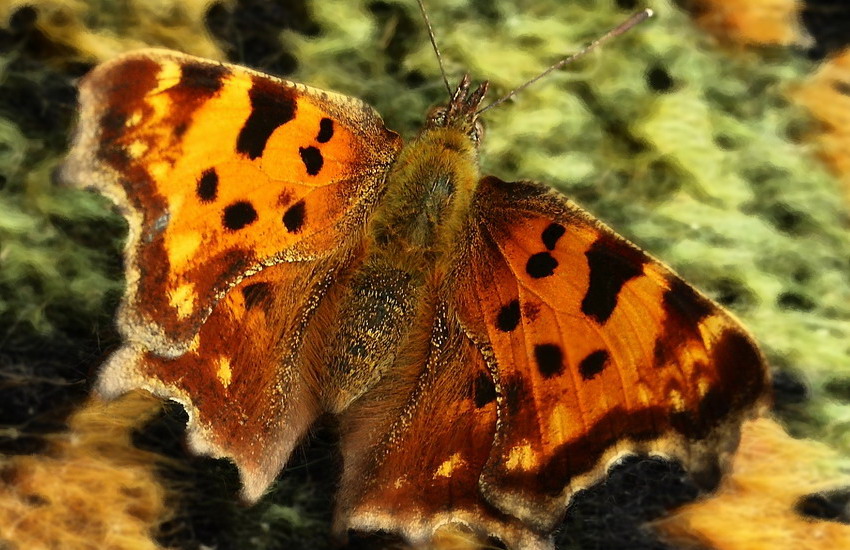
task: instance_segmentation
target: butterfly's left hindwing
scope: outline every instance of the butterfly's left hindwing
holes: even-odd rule
[[[314,265],[309,262],[274,265],[240,282],[217,303],[188,350],[177,358],[164,357],[135,342],[129,342],[109,358],[100,371],[97,388],[102,395],[112,397],[134,388],[142,388],[182,404],[188,414],[187,437],[190,448],[198,454],[230,458],[237,465],[242,481],[242,497],[249,502],[258,500],[283,467],[293,448],[321,412],[311,367],[303,358],[308,323],[314,316],[316,303],[326,296],[335,278],[339,276],[340,262],[326,261]]]

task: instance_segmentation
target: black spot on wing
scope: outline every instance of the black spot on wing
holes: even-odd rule
[[[558,265],[558,261],[548,252],[542,252],[532,255],[529,259],[526,266],[526,271],[528,275],[535,279],[544,278],[553,275],[554,271]]]
[[[598,350],[591,353],[582,360],[579,365],[579,372],[584,380],[588,380],[592,379],[604,369],[609,359],[609,353],[605,350]]]
[[[197,183],[196,191],[197,195],[201,202],[208,203],[213,201],[216,199],[219,179],[215,168],[209,168],[203,172]]]
[[[334,123],[332,119],[328,118],[322,118],[320,122],[320,129],[318,134],[315,140],[320,143],[327,143],[333,137],[334,131]]]
[[[225,228],[233,231],[242,229],[257,220],[257,213],[252,204],[246,201],[238,201],[226,207],[224,211],[223,222]]]
[[[581,304],[582,312],[593,318],[600,324],[604,324],[610,317],[616,307],[619,293],[625,283],[631,279],[641,274],[646,258],[641,252],[621,242],[599,239],[585,253],[589,269],[589,285]]]
[[[664,320],[663,329],[656,341],[654,347],[654,366],[659,367],[676,363],[678,351],[688,339],[695,338],[701,340],[698,325],[701,321],[715,312],[718,308],[711,302],[702,296],[684,281],[672,276],[669,281],[669,287],[662,296],[662,302],[666,316]]]
[[[555,223],[551,223],[543,232],[541,236],[541,240],[548,250],[554,250],[557,242],[565,233],[565,228],[561,224]]]
[[[117,134],[125,130],[128,118],[126,113],[113,107],[106,110],[100,119],[100,125],[104,133],[109,133],[109,135]]]
[[[271,286],[268,282],[259,282],[244,286],[241,291],[244,299],[246,307],[248,310],[252,309],[265,300],[270,296]]]
[[[476,408],[481,408],[492,402],[496,399],[496,391],[495,386],[491,378],[487,373],[481,372],[475,380],[474,385],[474,398]]]
[[[306,219],[305,202],[303,199],[290,206],[284,214],[282,218],[283,223],[289,233],[298,233],[302,228]]]
[[[177,87],[191,89],[206,95],[214,95],[222,88],[224,79],[229,75],[230,71],[223,65],[211,63],[202,63],[190,61],[181,65],[181,76]]]
[[[517,327],[521,319],[521,315],[519,301],[515,299],[501,308],[497,317],[497,328],[503,332],[511,332]]]
[[[655,342],[653,350],[653,365],[656,367],[662,367],[672,362],[675,358],[675,350],[678,345],[678,341],[668,339],[665,332]]]
[[[555,344],[539,344],[534,346],[534,355],[538,370],[545,379],[560,374],[563,369],[563,353],[559,345]]]
[[[716,368],[719,378],[717,386],[722,393],[721,399],[728,402],[736,409],[753,402],[765,391],[765,374],[766,366],[759,351],[748,337],[740,331],[733,329],[727,329],[710,349],[712,358],[712,364]]]
[[[524,403],[526,399],[526,392],[525,385],[521,378],[517,377],[504,382],[504,395],[506,408],[511,415],[517,415],[523,408]]]
[[[713,313],[717,309],[710,301],[700,295],[689,285],[679,278],[673,278],[670,282],[670,287],[663,295],[664,308],[670,318],[674,318],[685,321],[694,326]]]
[[[262,155],[268,140],[276,129],[294,118],[297,107],[293,92],[279,84],[262,77],[255,77],[249,95],[252,110],[245,122],[237,138],[236,151],[241,154],[251,159],[256,159]]]
[[[303,163],[308,174],[314,176],[320,172],[323,166],[323,157],[319,149],[313,146],[309,146],[307,147],[300,147],[299,152]]]

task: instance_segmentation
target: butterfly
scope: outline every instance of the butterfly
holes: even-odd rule
[[[138,387],[182,404],[188,413],[187,438],[193,452],[232,459],[241,474],[243,499],[258,501],[317,417],[330,413],[339,420],[343,466],[335,513],[335,530],[393,531],[414,544],[428,544],[445,525],[461,525],[479,535],[496,537],[509,548],[552,548],[551,535],[576,492],[603,479],[609,466],[625,455],[650,453],[680,459],[696,480],[711,487],[736,447],[742,421],[761,412],[767,403],[768,372],[762,353],[739,322],[664,266],[547,185],[528,181],[509,182],[479,173],[480,117],[487,83],[475,87],[464,76],[447,104],[430,111],[419,134],[406,144],[361,100],[283,80],[245,68],[165,50],[142,50],[98,66],[80,83],[80,121],[61,177],[110,197],[127,219],[126,290],[116,320],[124,343],[101,367],[94,390],[109,399]]]

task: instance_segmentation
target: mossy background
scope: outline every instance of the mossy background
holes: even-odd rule
[[[690,6],[659,0],[642,3],[623,0],[530,1],[429,0],[429,11],[452,83],[465,71],[491,82],[493,99],[626,18],[637,7],[653,7],[658,17],[592,55],[528,89],[511,102],[487,114],[482,170],[505,179],[536,179],[559,188],[737,314],[762,343],[777,373],[778,411],[794,434],[824,440],[850,458],[850,192],[818,161],[808,135],[817,128],[787,97],[818,65],[811,58],[843,45],[833,32],[839,16],[811,28],[814,49],[784,46],[737,47],[696,28]],[[353,2],[345,0],[298,1],[50,0],[31,2],[0,0],[0,453],[37,452],[44,433],[60,429],[66,414],[85,397],[89,376],[117,341],[110,322],[121,291],[121,244],[126,227],[103,198],[66,188],[52,176],[64,153],[75,115],[74,81],[96,62],[140,46],[163,46],[253,66],[288,78],[363,98],[377,108],[391,128],[412,137],[429,105],[444,101],[446,93],[417,7],[412,0]],[[235,505],[236,476],[229,464],[184,457],[180,442],[178,407],[137,434],[137,444],[181,459],[184,466],[163,471],[179,488],[174,518],[160,530],[161,543],[187,548],[204,544],[227,548],[326,547],[338,459],[333,452],[333,426],[321,427],[263,503],[249,510]],[[624,474],[627,491],[604,497],[605,510],[577,509],[561,538],[563,547],[663,547],[635,526],[651,510],[689,496],[677,468],[649,461]],[[641,472],[663,481],[668,500],[642,485]],[[808,23],[816,19],[825,2],[809,2]]]

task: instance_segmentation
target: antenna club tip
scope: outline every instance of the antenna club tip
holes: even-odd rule
[[[649,18],[654,16],[655,14],[654,10],[650,9],[652,8],[648,8],[644,10],[645,17]]]

